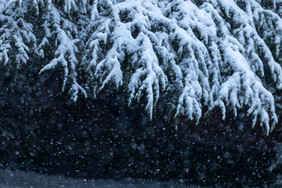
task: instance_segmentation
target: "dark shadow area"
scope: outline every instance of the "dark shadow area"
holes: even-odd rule
[[[198,125],[183,117],[175,119],[167,117],[167,102],[165,98],[160,98],[152,122],[144,109],[144,101],[136,102],[129,108],[127,104],[127,98],[122,91],[104,90],[94,99],[81,97],[75,104],[69,100],[68,94],[61,91],[62,78],[55,72],[48,75],[38,76],[36,69],[32,74],[30,71],[13,74],[1,66],[1,75],[0,108],[1,112],[0,119],[0,164],[2,168],[17,169],[40,172],[47,174],[63,174],[67,176],[103,179],[122,179],[126,177],[148,179],[155,179],[165,181],[175,179],[181,179],[190,184],[239,186],[244,185],[256,186],[274,184],[281,175],[281,163],[275,166],[281,145],[281,124],[267,137],[264,129],[257,125],[252,129],[250,120],[243,109],[236,118],[230,112],[224,122],[218,109],[203,117]]]

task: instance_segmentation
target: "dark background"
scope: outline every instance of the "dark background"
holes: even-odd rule
[[[0,157],[0,167],[4,168],[30,170],[50,174],[63,174],[67,176],[91,178],[107,178],[121,179],[126,177],[163,180],[180,179],[189,183],[195,183],[205,185],[228,184],[235,185],[252,185],[273,184],[281,174],[281,164],[277,164],[278,157],[281,153],[281,120],[275,130],[267,137],[265,129],[257,125],[251,129],[251,122],[243,108],[235,119],[232,113],[227,113],[226,121],[222,121],[220,110],[215,110],[205,115],[198,125],[183,117],[175,119],[167,116],[166,109],[168,109],[169,99],[160,98],[151,121],[144,108],[144,98],[139,102],[135,101],[130,108],[127,104],[127,98],[122,89],[116,90],[103,89],[95,100],[91,95],[87,98],[80,97],[76,103],[72,102],[67,92],[62,92],[61,88],[62,80],[60,71],[51,71],[39,76],[40,64],[33,61],[34,65],[28,64],[20,70],[10,69],[0,64]]]

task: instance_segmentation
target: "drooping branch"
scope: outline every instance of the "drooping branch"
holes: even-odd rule
[[[44,59],[49,59],[42,69],[41,73],[63,66],[64,73],[63,90],[69,91],[75,102],[79,96],[79,91],[83,94],[97,95],[105,88],[115,89],[120,88],[128,98],[128,105],[143,99],[149,115],[152,119],[155,107],[160,97],[169,99],[170,109],[168,111],[173,112],[173,117],[184,116],[197,122],[207,113],[217,108],[221,108],[223,120],[231,110],[237,117],[237,111],[243,108],[247,110],[247,115],[253,118],[253,126],[258,122],[264,125],[268,133],[281,117],[281,103],[282,79],[281,60],[282,22],[280,17],[272,11],[263,9],[255,0],[206,0],[194,1],[176,0],[172,1],[144,0],[95,0],[91,1],[65,0],[32,0],[22,1],[16,0],[7,5],[0,7],[1,14],[0,43],[0,58],[4,64],[13,63],[19,65],[28,61],[30,54],[34,54]],[[34,28],[26,20],[27,14],[31,21],[37,19],[42,23],[42,32],[34,33]],[[36,14],[31,16],[30,11]]]
[[[81,91],[85,97],[87,96],[86,92],[80,84],[78,84],[77,79],[76,67],[79,62],[77,58],[78,48],[75,43],[79,43],[79,39],[74,39],[71,33],[77,33],[77,29],[75,25],[68,20],[61,17],[57,9],[53,6],[52,6],[48,16],[46,18],[45,25],[44,23],[45,33],[46,33],[39,46],[39,51],[43,56],[44,52],[43,48],[45,44],[50,43],[49,41],[53,40],[52,48],[54,49],[54,58],[46,65],[41,69],[39,73],[42,73],[46,71],[51,69],[55,69],[58,65],[62,66],[64,70],[64,79],[62,87],[63,92],[68,81],[70,84],[69,90],[71,94],[73,100],[75,101],[77,100],[79,91]]]

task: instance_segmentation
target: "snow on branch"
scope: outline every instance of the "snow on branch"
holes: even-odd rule
[[[0,60],[5,64],[15,61],[25,63],[29,58],[29,54],[33,53],[42,58],[50,59],[49,63],[43,67],[40,73],[55,68],[59,65],[64,68],[64,76],[63,89],[68,88],[75,102],[79,92],[96,96],[103,89],[118,89],[128,96],[128,104],[142,100],[150,117],[153,118],[154,109],[159,99],[167,99],[174,117],[184,116],[197,122],[210,111],[220,107],[223,120],[227,113],[233,112],[236,117],[239,109],[244,108],[253,120],[253,124],[262,123],[268,134],[281,117],[281,98],[279,94],[282,90],[281,48],[282,40],[282,20],[277,14],[270,10],[265,10],[254,0],[203,0],[199,1],[181,0],[165,1],[153,0],[81,0],[45,0],[9,1],[1,0],[0,2],[10,2],[9,6],[0,5],[0,45]],[[27,17],[36,24],[34,20],[40,21],[43,32],[34,33],[33,26],[26,21]],[[15,9],[14,3],[22,6]],[[34,11],[38,14],[33,15],[28,12]],[[78,73],[82,72],[83,78]],[[77,80],[82,80],[80,85]]]
[[[160,85],[164,88],[167,79],[162,69],[159,65],[159,61],[154,49],[154,42],[157,38],[153,32],[149,31],[150,25],[151,24],[147,15],[142,14],[142,10],[144,12],[148,11],[142,6],[141,2],[124,1],[124,2],[114,4],[110,1],[103,1],[98,4],[97,0],[92,11],[92,18],[95,18],[93,25],[97,28],[92,35],[88,42],[90,49],[93,49],[89,65],[86,67],[94,66],[96,79],[103,83],[99,90],[104,88],[105,85],[111,80],[117,86],[123,85],[123,71],[122,73],[120,62],[130,61],[131,65],[129,65],[131,71],[125,73],[129,78],[125,83],[128,87],[128,92],[130,93],[129,102],[130,104],[134,98],[138,100],[145,93],[147,100],[147,105],[146,107],[152,119],[153,107],[160,95]],[[101,54],[100,61],[97,55],[99,44],[107,45],[104,49],[99,51],[107,51]],[[96,11],[98,5],[104,5],[100,12]],[[137,14],[126,15],[132,10]],[[104,16],[110,14],[112,19]],[[125,59],[125,55],[132,57]],[[110,10],[104,10],[106,6]],[[130,72],[134,72],[130,76]],[[99,21],[101,19],[104,21]]]
[[[221,85],[218,101],[214,104],[220,104],[224,113],[225,111],[221,101],[224,97],[226,104],[231,105],[231,106],[236,116],[236,108],[242,108],[244,105],[249,107],[248,113],[253,116],[253,125],[255,125],[258,116],[261,119],[258,121],[265,125],[268,133],[270,129],[270,121],[272,124],[272,129],[278,120],[275,110],[275,101],[271,92],[267,90],[268,86],[263,84],[268,82],[265,78],[265,72],[270,71],[270,76],[277,87],[276,90],[281,90],[282,77],[281,76],[282,71],[280,66],[274,59],[270,46],[267,45],[256,30],[255,22],[256,16],[250,16],[237,6],[236,2],[219,0],[217,1],[211,1],[211,5],[206,5],[206,10],[212,13],[214,18],[221,19],[221,21],[225,23],[223,27],[227,32],[224,38],[221,39],[218,45],[223,61],[224,67],[229,68],[224,81]],[[257,3],[252,1],[254,5],[258,6],[257,9],[262,9]],[[281,33],[276,36],[281,36]]]
[[[136,39],[139,45],[139,49],[133,58],[133,62],[138,68],[132,76],[129,83],[128,88],[130,93],[129,103],[134,98],[140,99],[143,90],[145,90],[147,97],[147,104],[146,108],[149,112],[151,119],[152,117],[154,103],[158,100],[160,93],[160,84],[162,84],[164,90],[167,79],[161,67],[159,66],[157,57],[153,49],[152,43],[148,37],[144,33],[140,33]],[[155,102],[153,101],[155,97]],[[154,98],[154,94],[156,95]],[[141,78],[144,77],[144,79]]]
[[[28,23],[23,19],[24,13],[24,8],[19,7],[12,10],[8,8],[3,7],[2,11],[3,11],[0,15],[0,63],[4,63],[5,65],[9,64],[18,68],[23,64],[26,64],[28,60],[31,53],[35,47],[36,38],[33,32],[33,28],[32,24]]]
[[[45,28],[47,28],[46,32],[46,36],[51,40],[55,40],[56,47],[54,51],[54,58],[46,65],[40,70],[39,74],[46,71],[51,69],[55,69],[58,65],[62,66],[64,70],[64,79],[62,88],[63,92],[68,81],[71,85],[70,88],[70,92],[73,100],[76,101],[80,90],[86,98],[87,95],[85,90],[78,83],[76,79],[77,75],[76,70],[76,66],[78,62],[77,56],[78,48],[75,43],[79,42],[79,39],[75,39],[71,36],[71,32],[76,32],[76,26],[67,20],[61,17],[58,11],[55,7],[52,7],[47,22],[45,22]],[[44,46],[45,43],[48,43],[48,39],[44,37],[42,41],[38,47]],[[55,28],[50,34],[49,32],[48,25]],[[51,21],[50,25],[47,23]],[[72,31],[68,30],[71,29]]]
[[[171,1],[145,1],[141,0],[135,1],[104,1],[94,0],[91,11],[91,23],[88,29],[90,36],[87,40],[86,54],[83,59],[83,65],[87,70],[89,79],[87,86],[95,95],[107,85],[112,83],[117,87],[123,86],[129,94],[129,105],[135,99],[139,100],[144,95],[147,101],[146,108],[152,119],[153,109],[161,94],[165,95],[174,96],[171,100],[175,109],[175,117],[181,115],[189,118],[198,122],[203,115],[202,107],[207,106],[211,111],[218,106],[222,111],[223,120],[229,108],[237,115],[237,110],[248,106],[248,114],[253,117],[253,126],[258,121],[264,124],[268,133],[271,127],[279,121],[275,111],[275,100],[267,85],[268,81],[265,77],[265,72],[271,71],[272,82],[276,84],[277,89],[281,89],[281,66],[277,62],[277,56],[280,52],[280,44],[281,28],[279,24],[266,26],[275,29],[271,36],[276,35],[273,45],[270,41],[268,35],[263,32],[258,31],[259,27],[267,27],[257,21],[262,19],[262,15],[281,20],[275,13],[255,13],[265,11],[254,1],[244,1],[245,9],[242,9],[242,1],[207,0],[199,7],[190,1],[179,0]]]

